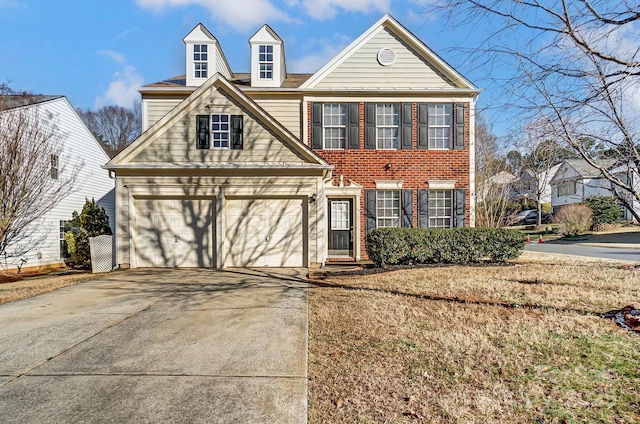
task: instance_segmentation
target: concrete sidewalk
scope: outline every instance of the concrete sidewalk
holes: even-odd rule
[[[131,270],[66,288],[41,296],[0,306],[0,409],[3,423],[115,422],[232,423],[306,423],[307,351],[308,323],[306,270]]]

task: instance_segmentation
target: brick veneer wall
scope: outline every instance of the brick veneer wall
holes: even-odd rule
[[[403,189],[413,189],[413,227],[417,226],[418,189],[429,188],[427,180],[456,180],[455,188],[466,190],[465,210],[465,221],[469,226],[470,212],[470,167],[469,142],[469,104],[465,104],[465,150],[417,150],[417,103],[413,103],[413,150],[373,150],[364,148],[364,103],[360,103],[360,149],[330,150],[314,150],[334,167],[333,176],[337,180],[340,175],[344,175],[344,181],[352,180],[367,189],[376,189],[375,180],[403,180]],[[361,254],[363,258],[367,257],[365,246],[365,199],[363,194],[360,203],[360,238]],[[309,102],[307,112],[307,122],[311,122],[311,105]],[[307,130],[307,142],[311,141],[311,124]],[[391,164],[390,170],[386,165]]]

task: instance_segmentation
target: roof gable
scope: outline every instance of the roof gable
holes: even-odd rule
[[[185,43],[189,42],[208,41],[215,41],[217,44],[217,40],[206,28],[202,23],[198,23],[183,39]]]
[[[110,169],[138,167],[140,163],[154,163],[156,167],[167,166],[191,167],[206,166],[222,167],[229,166],[247,166],[250,161],[255,168],[271,160],[271,166],[277,166],[277,163],[295,162],[299,165],[317,165],[324,168],[331,168],[328,164],[308,147],[304,145],[279,123],[236,87],[220,74],[215,74],[170,112],[158,121],[129,146],[109,162],[106,167]],[[195,131],[195,121],[191,123],[191,118],[199,114],[212,113],[233,113],[238,110],[254,125],[250,128],[245,124],[244,135],[246,148],[242,151],[225,149],[195,150],[195,134],[189,134],[191,130]],[[269,144],[269,154],[279,156],[275,159],[271,159],[255,156],[253,161],[248,154],[251,149],[251,141],[261,137],[264,144]],[[173,157],[171,151],[166,151],[171,148],[180,149],[187,156]],[[168,142],[166,146],[154,149],[153,144],[160,140]],[[215,156],[215,154],[225,154],[228,156]],[[233,106],[233,110],[228,109],[229,105]],[[147,154],[147,149],[153,153]]]
[[[334,81],[330,81],[334,73],[339,73],[342,67],[347,75],[351,75],[349,82],[344,81],[345,88],[358,87],[358,82],[363,80],[361,72],[353,73],[353,69],[357,69],[366,66],[367,72],[371,72],[380,84],[380,77],[387,77],[392,73],[398,73],[402,75],[393,82],[393,88],[403,88],[396,85],[402,80],[410,88],[416,88],[416,81],[420,85],[421,74],[425,72],[430,73],[431,81],[422,81],[423,88],[461,89],[479,92],[477,88],[392,17],[388,14],[383,17],[326,64],[300,87],[305,89],[320,88],[337,88]],[[403,63],[394,62],[383,49],[391,50],[395,55],[395,60]],[[410,76],[404,69],[407,64],[416,69]],[[366,57],[366,63],[361,62]]]
[[[282,43],[282,40],[269,25],[265,24],[249,39],[249,43],[257,43],[261,42],[272,43]]]

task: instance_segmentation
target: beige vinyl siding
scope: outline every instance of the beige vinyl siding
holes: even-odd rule
[[[292,133],[297,137],[300,138],[301,130],[301,99],[271,99],[255,97],[253,100]]]
[[[183,163],[204,162],[208,163],[225,162],[257,162],[304,163],[303,159],[286,146],[254,119],[250,116],[242,113],[241,109],[233,103],[232,99],[228,98],[216,90],[210,95],[202,99],[189,113],[169,127],[134,158],[131,162],[164,162]],[[220,149],[196,149],[196,116],[217,113],[240,114],[244,115],[243,128],[244,145],[242,150]]]
[[[144,101],[146,106],[145,127],[143,130],[144,131],[153,125],[170,111],[182,101],[179,97],[174,99],[152,99],[154,100],[146,99]]]
[[[407,45],[387,29],[383,28],[365,44],[355,51],[342,63],[321,81],[316,87],[321,88],[346,88],[379,89],[393,88],[397,89],[426,88],[452,88],[456,86],[419,56]],[[390,66],[381,66],[377,60],[377,55],[381,48],[391,48],[396,55],[395,63]]]

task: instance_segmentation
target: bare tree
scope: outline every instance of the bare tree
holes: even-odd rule
[[[56,123],[56,118],[36,106],[30,106],[38,97],[23,92],[18,94],[3,84],[0,88],[0,257],[4,258],[21,256],[37,246],[46,235],[39,230],[37,220],[57,204],[75,188],[76,177],[81,165],[72,166],[63,151],[62,134]]]
[[[467,53],[479,64],[498,67],[509,75],[501,81],[507,95],[501,106],[503,113],[517,112],[520,117],[545,119],[556,140],[560,140],[575,149],[589,164],[598,169],[611,184],[615,193],[622,199],[640,201],[640,186],[637,182],[640,163],[640,145],[638,141],[638,123],[640,112],[634,102],[638,95],[640,71],[640,54],[637,25],[640,20],[640,8],[636,2],[599,0],[517,1],[485,0],[439,0],[434,8],[445,12],[453,24],[471,24],[477,28],[494,28],[491,34]],[[591,149],[594,140],[601,150],[607,150],[617,163],[612,169]],[[640,211],[630,208],[634,217],[640,221]]]
[[[510,200],[513,193],[514,176],[509,172],[509,167],[505,158],[499,155],[499,148],[496,137],[487,123],[479,113],[476,120],[476,175],[477,197],[478,203],[476,209],[476,225],[483,227],[498,227],[511,224],[515,218],[515,211]]]
[[[87,109],[77,108],[78,113],[92,133],[101,143],[110,157],[113,157],[121,151],[140,135],[142,126],[141,107],[139,100],[130,108],[126,108],[119,106],[104,106],[94,111]]]

